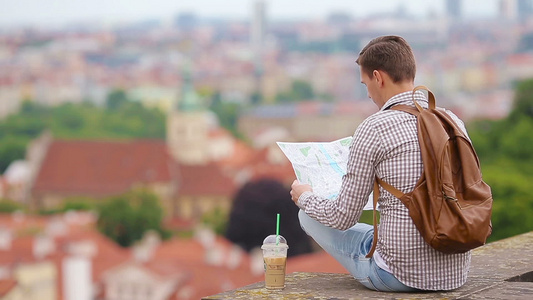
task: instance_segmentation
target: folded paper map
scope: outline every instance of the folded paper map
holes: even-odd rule
[[[315,194],[324,198],[331,199],[337,197],[341,187],[343,177],[346,173],[349,154],[349,148],[352,141],[352,137],[346,137],[330,142],[302,142],[298,143],[288,142],[276,142],[292,164],[296,177],[300,183],[308,184],[312,187]],[[365,206],[364,210],[373,210],[371,193],[368,203]]]

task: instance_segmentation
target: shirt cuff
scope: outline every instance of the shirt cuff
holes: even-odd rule
[[[305,210],[305,208],[308,202],[309,202],[309,198],[314,194],[310,191],[304,191],[299,197],[297,202],[297,206],[302,209]]]

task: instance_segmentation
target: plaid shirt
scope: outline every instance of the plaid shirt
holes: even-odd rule
[[[404,193],[412,191],[423,171],[423,165],[418,142],[416,117],[404,112],[388,109],[393,105],[404,104],[413,106],[411,92],[405,92],[397,95],[388,100],[383,107],[360,124],[354,133],[346,174],[343,178],[341,190],[337,198],[333,199],[320,198],[311,192],[304,192],[298,200],[298,206],[310,216],[325,225],[342,230],[346,230],[358,222],[364,207],[372,190],[375,175]],[[380,221],[378,232],[378,241],[376,250],[397,279],[408,286],[425,290],[449,290],[462,286],[466,280],[471,258],[470,252],[459,254],[444,254],[433,249],[425,242],[408,214],[408,210],[401,201],[380,187],[379,207]],[[429,106],[423,92],[416,92],[415,97],[423,107]],[[448,112],[466,133],[463,123],[452,113]]]

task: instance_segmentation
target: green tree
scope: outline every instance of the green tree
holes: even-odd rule
[[[22,102],[20,110],[20,114],[26,115],[29,116],[42,116],[50,111],[50,109],[42,104],[38,103],[35,102],[30,99],[24,99]]]
[[[4,173],[10,163],[16,160],[23,159],[25,158],[26,149],[29,139],[24,137],[18,137],[10,136],[1,139],[0,146],[0,172]]]
[[[81,109],[80,105],[76,105],[71,103],[65,103],[53,109],[49,123],[51,123],[57,135],[61,135],[69,137],[74,137],[85,128],[86,122],[83,109]]]
[[[218,235],[223,235],[226,231],[228,220],[228,214],[223,211],[220,207],[217,207],[212,210],[206,213],[202,217],[202,224],[206,225],[207,227],[211,229]]]
[[[293,102],[314,100],[316,97],[314,90],[310,83],[302,80],[296,80],[291,83],[291,87],[288,91],[280,93],[276,95],[276,102],[282,103],[287,102]]]
[[[493,231],[489,240],[492,241],[512,236],[533,230],[533,219],[530,217],[533,212],[533,194],[531,191],[530,186],[533,176],[525,174],[514,166],[516,164],[506,159],[502,159],[499,161],[483,165],[483,178],[491,187],[494,201],[493,206],[492,217]]]
[[[515,120],[520,116],[526,116],[533,119],[533,78],[521,81],[516,84],[515,91],[514,106],[509,118],[511,122]]]
[[[128,99],[125,91],[121,89],[116,89],[111,91],[108,95],[106,99],[106,105],[107,109],[112,110],[112,111],[117,110],[124,105],[129,101]]]
[[[85,197],[76,197],[72,198],[67,198],[63,205],[61,209],[64,212],[72,210],[77,211],[88,211],[97,210],[98,206],[97,205],[98,201],[97,200]]]
[[[309,83],[301,80],[297,80],[292,83],[292,90],[296,97],[297,97],[303,100],[308,99],[312,99],[316,96],[315,95],[313,88]]]
[[[21,205],[23,204],[11,200],[5,199],[0,199],[0,213],[11,213],[17,211],[24,211],[25,209],[24,205]]]
[[[120,196],[109,199],[107,203],[103,204],[99,211],[99,217],[97,222],[98,230],[122,246],[127,247],[133,244],[133,242],[139,239],[142,233],[134,232],[135,212],[133,208],[129,204],[128,199],[124,196]]]
[[[165,135],[165,116],[163,112],[154,108],[145,108],[139,103],[129,101],[123,91],[114,91],[109,96],[109,104],[113,109],[104,109],[87,102],[79,104],[66,103],[52,107],[44,106],[29,100],[24,101],[18,114],[13,114],[0,121],[0,172],[4,172],[8,165],[14,160],[23,159],[29,142],[40,134],[46,129],[50,130],[54,137],[60,139],[101,139],[154,138],[163,139]]]
[[[228,130],[236,137],[241,137],[241,134],[238,129],[238,118],[240,114],[242,107],[239,103],[231,102],[226,102],[222,101],[219,91],[213,95],[209,109],[216,114],[221,127],[222,127]]]
[[[502,120],[494,121],[484,120],[472,124],[469,133],[480,159],[484,179],[491,187],[494,199],[492,216],[493,232],[489,240],[491,241],[515,235],[533,230],[533,221],[530,217],[533,212],[533,192],[530,187],[533,177],[533,121],[533,80],[526,80],[516,84],[514,104],[513,109],[508,117]]]
[[[117,110],[105,112],[102,116],[100,128],[105,132],[108,132],[116,137],[126,137],[130,138],[134,137],[151,138],[165,138],[165,116],[159,109],[148,109],[144,107],[139,103],[135,102],[123,103]]]
[[[129,247],[142,238],[145,232],[149,230],[154,230],[160,234],[163,238],[168,238],[169,233],[161,227],[161,223],[163,216],[163,212],[156,195],[146,190],[135,190],[125,194],[110,198],[102,204],[98,210],[99,216],[97,223],[98,229],[104,234],[115,241],[123,247]]]
[[[44,209],[39,211],[39,214],[44,215],[51,215],[55,214],[62,213],[72,210],[79,211],[86,211],[97,210],[98,206],[97,207],[98,200],[86,197],[70,197],[65,199],[61,207],[52,209]]]
[[[1,122],[0,123],[0,139],[6,137],[22,137],[33,138],[39,135],[45,127],[45,123],[42,118],[48,114],[49,110],[44,107],[29,100],[26,100],[22,102],[19,114],[10,115]]]
[[[522,116],[516,118],[509,132],[501,136],[500,141],[501,154],[511,157],[517,162],[521,163],[525,163],[533,161],[533,153],[532,149],[533,145],[533,116],[522,115]]]
[[[250,104],[253,105],[258,105],[262,103],[263,101],[263,96],[262,94],[258,92],[254,92],[250,97]]]

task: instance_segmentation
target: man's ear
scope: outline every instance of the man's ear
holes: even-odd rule
[[[382,71],[374,70],[373,73],[374,80],[376,80],[379,86],[382,86],[383,84],[383,79],[384,79],[381,72]]]

